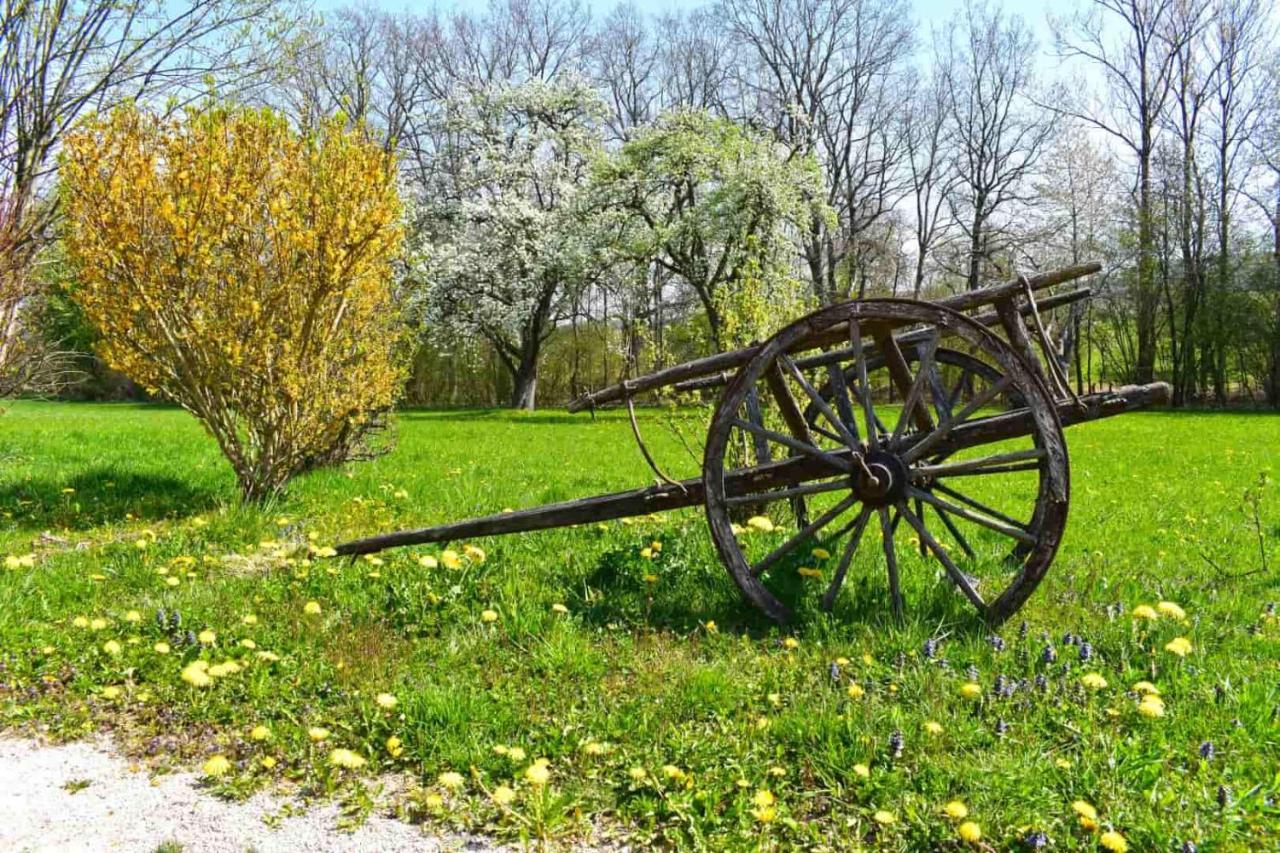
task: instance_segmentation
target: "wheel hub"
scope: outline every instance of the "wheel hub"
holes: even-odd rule
[[[874,477],[874,481],[861,467],[854,474],[854,492],[864,504],[874,507],[886,506],[899,502],[905,497],[908,479],[907,467],[897,455],[881,450],[867,452],[864,457],[867,468]]]

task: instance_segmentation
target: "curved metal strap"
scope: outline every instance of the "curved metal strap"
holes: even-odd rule
[[[634,409],[633,399],[628,381],[623,379],[623,391],[633,435],[645,461],[658,479],[666,484],[678,487],[683,492],[688,493],[684,484],[666,474],[655,461],[641,435]]]

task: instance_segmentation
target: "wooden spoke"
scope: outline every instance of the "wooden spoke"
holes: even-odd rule
[[[812,432],[822,436],[843,445],[844,441],[839,435],[816,424],[812,424],[810,427]]]
[[[822,600],[822,608],[828,612],[833,608],[836,597],[842,585],[853,556],[857,549],[862,535],[871,516],[872,509],[864,505],[853,523],[852,531],[843,551],[836,571]]]
[[[794,536],[785,542],[752,567],[751,571],[757,577],[780,559],[788,554],[815,532],[825,526],[857,502],[856,496],[849,495],[812,522],[804,527]]]
[[[923,503],[920,499],[915,499],[915,515],[923,522],[924,518]],[[920,543],[920,554],[922,557],[927,556],[926,544],[922,540]]]
[[[891,444],[895,444],[903,434],[909,419],[913,417],[916,408],[920,401],[934,364],[934,357],[941,333],[935,329],[931,339],[922,347],[918,372],[912,381],[891,438]],[[926,429],[933,429],[931,421]],[[906,368],[906,361],[902,363]]]
[[[954,564],[943,548],[929,533],[922,520],[909,510],[905,501],[898,504],[898,511],[916,531],[920,538],[943,566],[951,580],[980,612],[985,612],[987,606],[985,602],[973,587],[968,578]]]
[[[948,515],[947,515],[936,507],[932,507],[933,511],[957,542],[968,558],[972,560],[976,557],[976,554],[965,538]]]
[[[787,385],[780,368],[776,362],[765,372],[765,380],[779,407],[780,412],[792,435],[796,438],[811,445],[815,444],[802,412]]]
[[[858,395],[863,407],[868,435],[867,444],[872,451],[879,450],[878,424],[871,398],[869,385],[866,355],[863,346],[860,324],[853,319],[849,319],[849,328],[851,347],[855,354],[855,365]]]
[[[818,483],[812,483],[780,490],[740,495],[726,498],[726,503],[730,506],[774,501],[840,490],[849,488],[849,481],[843,478],[837,480]]]
[[[912,487],[908,487],[908,495],[914,498],[918,498],[942,510],[1025,543],[1035,545],[1038,538],[1022,528],[1012,526],[969,509],[964,506],[957,505],[941,499],[931,493]]]
[[[746,398],[746,407],[749,421],[763,427],[763,418],[758,393],[754,385],[749,391]],[[757,464],[763,464],[771,461],[772,457],[767,439],[761,435],[754,433],[752,435]]]
[[[1039,470],[1042,463],[1037,461],[995,466],[967,471],[953,471],[946,474],[947,478],[982,476],[993,474],[1013,473]]]
[[[1047,455],[1045,450],[1036,448],[973,459],[941,464],[920,466],[911,471],[914,479],[937,478],[965,473],[983,472],[993,466],[1000,466],[1011,463],[1035,459],[1042,459]]]
[[[967,368],[963,368],[955,384],[947,397],[947,403],[948,409],[954,410],[955,406],[959,402],[959,398],[967,384],[966,379],[973,374]]]
[[[944,494],[967,505],[976,511],[984,513],[995,519],[1025,530],[1029,530],[1028,525],[985,505],[953,488],[941,483],[934,483],[933,490]]]
[[[860,440],[859,432],[851,403],[842,365],[837,362],[827,365],[829,382],[836,404],[836,410],[855,440]]]
[[[808,381],[789,356],[781,353],[777,359],[810,399],[812,403],[827,419],[841,437],[842,441],[852,450],[858,450],[860,443],[850,432],[843,422],[830,407],[822,396]]]
[[[753,434],[757,433],[776,443],[781,444],[798,452],[820,459],[833,468],[846,473],[853,473],[854,467],[851,462],[823,451],[812,444],[749,422],[738,418],[733,421],[734,426]]]
[[[928,373],[928,384],[938,422],[938,424],[950,419],[952,412],[952,408],[949,397],[942,383],[937,356],[938,345],[935,338],[933,349],[934,355]],[[923,362],[927,344],[922,344],[917,347],[917,358]]]
[[[885,507],[879,507],[878,511],[882,535],[882,541],[893,613],[898,618],[902,618],[904,607],[900,587],[898,570],[894,545],[894,534],[888,511]]]
[[[894,384],[905,401],[910,395],[914,382],[908,363],[889,327],[877,324],[873,329],[873,335],[884,359],[886,367]],[[917,429],[923,432],[928,432],[934,428],[933,420],[924,408],[917,409],[914,405],[908,411],[915,422]]]
[[[958,426],[966,422],[970,416],[988,402],[1013,386],[1013,378],[1006,376],[983,392],[977,395],[954,417],[931,432],[918,442],[910,447],[902,455],[903,461],[909,464],[925,455],[928,450],[944,439]]]

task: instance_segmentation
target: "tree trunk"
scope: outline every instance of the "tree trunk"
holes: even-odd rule
[[[538,375],[537,362],[536,357],[532,359],[523,358],[513,374],[513,387],[510,404],[512,408],[530,411],[535,410]]]

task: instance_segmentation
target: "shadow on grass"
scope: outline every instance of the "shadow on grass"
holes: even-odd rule
[[[123,521],[130,515],[136,519],[175,518],[198,514],[215,506],[226,496],[215,490],[196,487],[175,477],[136,473],[110,468],[96,468],[56,482],[45,480],[28,480],[0,485],[0,510],[8,514],[11,521],[22,527],[41,528],[58,527],[82,529]]]
[[[679,633],[690,633],[713,621],[720,631],[761,637],[779,626],[746,601],[721,564],[687,564],[653,582],[646,582],[644,571],[638,571],[633,553],[628,549],[615,549],[602,554],[580,589],[595,589],[604,594],[589,598],[579,594],[572,609],[593,626],[604,627],[612,623],[645,624]],[[787,629],[799,632],[828,623],[869,625],[878,630],[892,630],[910,622],[942,626],[956,634],[980,636],[991,632],[976,611],[948,584],[913,585],[903,621],[893,616],[884,579],[865,575],[849,576],[831,613],[822,610],[819,603],[826,584],[818,586],[782,565],[771,572],[776,578],[765,583],[794,613]]]

